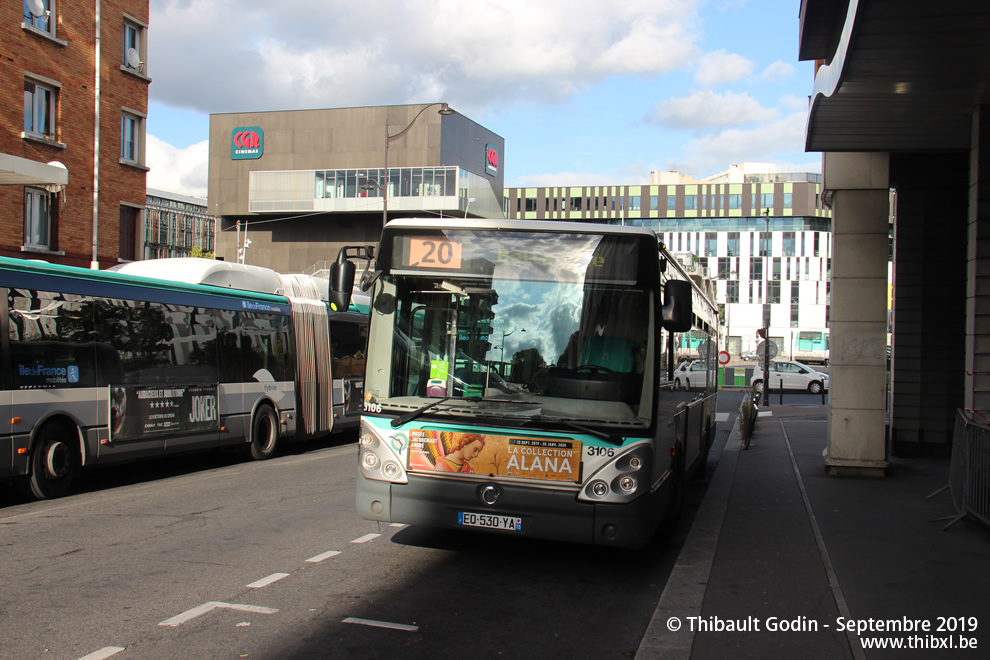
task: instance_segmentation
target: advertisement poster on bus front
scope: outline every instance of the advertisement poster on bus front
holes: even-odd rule
[[[479,474],[553,481],[576,482],[580,480],[581,442],[569,439],[528,438],[471,432],[467,433],[417,429],[411,429],[410,434],[409,468],[413,470]]]
[[[110,390],[110,441],[135,439],[151,435],[214,431],[219,430],[218,389],[216,385],[176,386],[149,386],[111,385]]]

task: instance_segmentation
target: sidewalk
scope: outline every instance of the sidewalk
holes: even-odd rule
[[[729,658],[936,658],[950,654],[982,658],[990,647],[990,532],[964,520],[943,531],[945,523],[932,520],[955,514],[948,491],[927,497],[948,482],[948,459],[892,457],[886,478],[834,478],[825,475],[822,454],[826,443],[827,409],[824,405],[772,405],[760,416],[749,450],[742,450],[738,423],[732,430],[701,506],[635,658],[710,660]],[[839,619],[871,626],[873,631],[841,631]],[[904,650],[863,648],[874,638],[884,644],[903,644]],[[877,631],[891,619],[900,630]],[[960,651],[958,646],[975,642],[977,650]]]

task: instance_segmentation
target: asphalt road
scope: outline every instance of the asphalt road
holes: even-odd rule
[[[29,502],[0,490],[0,658],[96,659],[101,658],[379,658],[383,657],[560,658],[631,658],[647,626],[727,436],[741,393],[720,395],[722,418],[707,471],[692,483],[684,515],[675,527],[662,529],[646,549],[634,552],[402,526],[383,526],[359,519],[354,510],[357,453],[353,435],[292,447],[289,453],[264,462],[246,462],[227,454],[190,457],[86,473],[76,493],[55,501]]]

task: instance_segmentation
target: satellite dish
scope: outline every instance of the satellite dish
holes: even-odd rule
[[[48,16],[49,12],[45,8],[43,0],[27,0],[27,7],[32,16],[37,17],[44,15]]]
[[[136,49],[132,47],[129,47],[126,53],[126,65],[130,68],[140,70],[144,63],[140,59],[140,55]]]

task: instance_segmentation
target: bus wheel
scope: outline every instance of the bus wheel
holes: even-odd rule
[[[78,436],[74,428],[59,422],[51,422],[42,427],[38,434],[30,457],[29,474],[20,481],[21,489],[25,495],[40,499],[58,498],[65,494],[78,474],[80,462],[77,448],[78,444]]]
[[[260,405],[252,421],[249,451],[252,460],[263,460],[271,457],[277,448],[278,440],[278,419],[273,409],[268,405]]]

